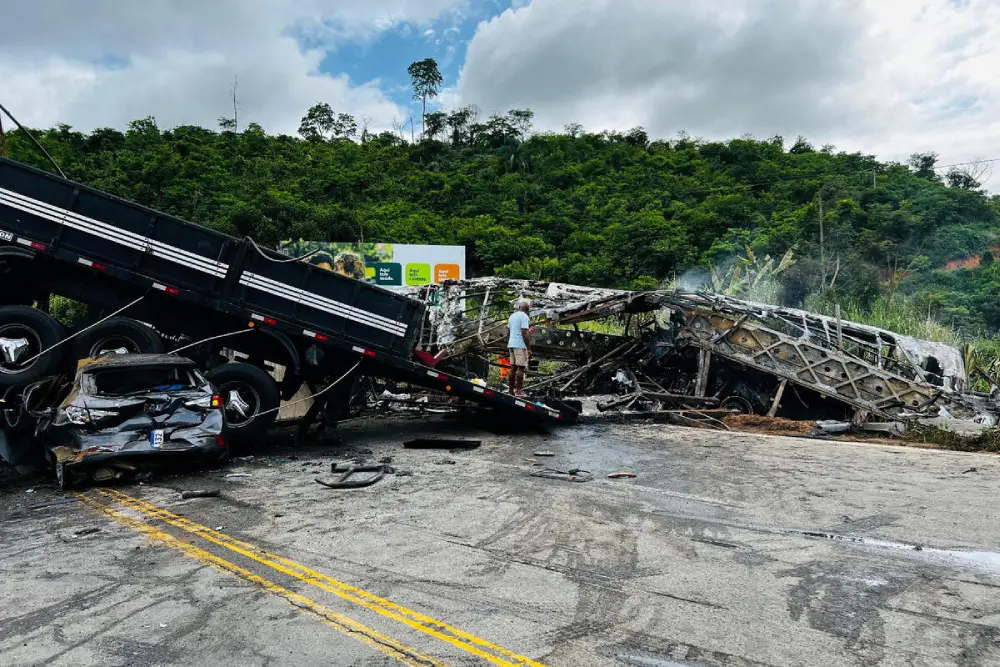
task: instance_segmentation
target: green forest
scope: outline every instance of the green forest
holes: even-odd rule
[[[104,127],[84,134],[64,125],[31,131],[70,178],[165,212],[273,247],[285,239],[466,245],[470,276],[499,275],[632,289],[678,285],[713,287],[746,296],[764,279],[772,281],[771,300],[824,311],[838,303],[853,317],[950,340],[970,339],[1000,330],[1000,268],[990,248],[1000,245],[1000,199],[981,190],[982,163],[941,168],[934,153],[914,154],[907,164],[883,163],[871,156],[779,137],[707,141],[682,133],[672,138],[650,138],[642,128],[594,134],[573,123],[560,133],[534,132],[530,109],[482,118],[475,107],[431,112],[406,128],[374,134],[351,117],[320,103],[305,112],[298,136],[268,135],[259,125],[222,117],[217,128],[182,126],[163,130],[152,117],[133,121],[124,132]],[[20,130],[6,136],[9,157],[51,171],[52,167]],[[926,333],[931,323],[947,334]]]

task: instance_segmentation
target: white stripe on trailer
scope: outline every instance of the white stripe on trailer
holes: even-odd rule
[[[524,402],[520,401],[515,401],[515,405],[518,407],[526,407],[526,405]]]
[[[21,237],[17,237],[16,240],[17,243],[30,247],[32,242],[28,239]]]
[[[366,350],[357,346],[353,346],[351,350],[358,353],[365,354]]]
[[[0,203],[113,242],[126,247],[151,253],[156,256],[220,278],[225,277],[229,267],[224,263],[114,226],[25,196],[0,187]]]
[[[251,320],[252,319],[263,322],[265,318],[263,317],[265,316],[257,314],[252,312],[251,316]]]
[[[151,286],[155,289],[162,291],[167,291],[168,287],[162,284],[158,283],[155,283]]]
[[[241,283],[245,278],[249,283],[283,291],[316,303],[323,305],[332,310],[342,310],[363,319],[370,320],[373,324],[392,329],[398,328],[405,332],[406,325],[390,318],[373,313],[329,298],[315,292],[311,292],[250,272],[245,272],[241,277]]]
[[[197,254],[141,235],[32,198],[27,197],[18,193],[0,188],[0,201],[3,201],[5,197],[17,207],[78,229],[133,247],[137,244],[144,250],[159,250],[176,255],[180,259],[202,264],[207,268],[228,269],[228,265]],[[111,236],[93,231],[94,229],[110,233]],[[77,225],[62,218],[68,218]]]
[[[88,259],[81,257],[77,260],[79,264],[82,264],[89,267],[93,267],[94,262]]]
[[[485,393],[486,390],[484,388],[474,384],[473,388],[475,392],[480,393]]]
[[[339,316],[399,336],[405,336],[406,329],[401,325],[394,327],[389,327],[366,316],[359,315],[343,307],[332,305],[339,303],[306,292],[302,294],[313,296],[312,300],[306,296],[298,295],[285,285],[281,283],[266,284],[257,281],[253,278],[247,278],[245,273],[240,279],[240,284],[319,310]],[[362,313],[366,313],[366,311],[353,310]]]
[[[294,288],[286,284],[264,278],[255,274],[247,272],[240,277],[240,284],[264,292],[276,295],[288,300],[325,312],[331,313],[350,320],[402,337],[406,335],[407,329],[406,325],[342,303],[321,296],[317,294]]]

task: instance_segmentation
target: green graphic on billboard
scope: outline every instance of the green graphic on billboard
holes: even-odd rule
[[[406,264],[406,285],[425,285],[431,283],[431,268],[429,264],[419,263]]]
[[[382,286],[400,286],[403,284],[402,277],[402,266],[398,263],[379,263],[374,266],[375,274],[375,284]]]

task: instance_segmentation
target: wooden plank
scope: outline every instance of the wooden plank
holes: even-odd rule
[[[767,414],[768,417],[774,417],[780,404],[783,394],[788,382],[788,379],[784,379],[780,382],[771,406]]]
[[[706,396],[708,378],[711,359],[711,351],[702,348],[699,352],[699,357],[698,376],[696,384],[695,393],[695,397],[702,397]]]

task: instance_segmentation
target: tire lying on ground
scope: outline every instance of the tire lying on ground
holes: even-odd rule
[[[49,315],[32,307],[19,305],[0,306],[0,388],[29,384],[60,371],[65,351],[62,346],[35,358],[39,353],[52,347],[65,337],[65,330],[61,324]]]
[[[112,317],[77,336],[73,342],[72,355],[77,360],[97,356],[104,352],[123,352],[135,354],[159,354],[165,351],[164,343],[158,333],[150,327],[136,320],[124,317]]]
[[[226,363],[210,370],[205,375],[222,397],[225,405],[226,427],[230,435],[236,438],[243,438],[261,435],[273,425],[278,416],[276,408],[280,406],[280,392],[276,381],[265,370],[253,365],[242,363]]]

